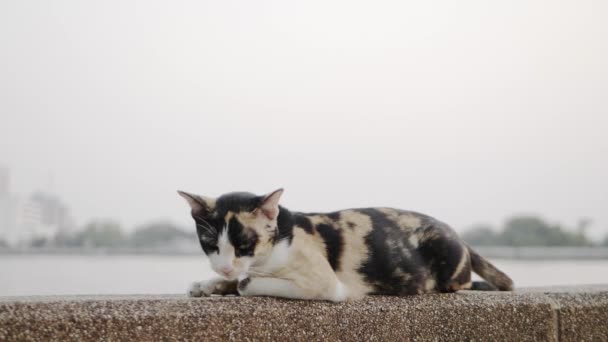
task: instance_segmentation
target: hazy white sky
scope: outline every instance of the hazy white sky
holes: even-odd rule
[[[0,162],[12,167],[14,192],[23,194],[48,185],[49,174],[54,175],[54,187],[70,206],[79,224],[93,217],[116,217],[128,228],[150,220],[164,218],[189,224],[188,209],[174,191],[179,188],[212,196],[234,190],[265,192],[285,186],[284,205],[298,211],[323,211],[355,206],[392,206],[426,212],[460,229],[478,221],[498,224],[511,213],[537,213],[552,221],[573,225],[581,216],[594,219],[593,236],[608,234],[608,2],[603,0],[427,1],[82,1],[4,0],[0,4]]]

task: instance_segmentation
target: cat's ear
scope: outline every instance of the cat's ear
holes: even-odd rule
[[[200,216],[204,217],[209,215],[212,211],[215,204],[215,200],[214,199],[192,194],[183,191],[177,190],[178,194],[186,200],[190,206],[192,214],[196,216]]]
[[[273,220],[277,218],[279,213],[279,201],[282,194],[284,190],[281,188],[270,193],[262,197],[258,209],[267,219]]]

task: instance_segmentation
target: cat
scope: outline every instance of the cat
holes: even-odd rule
[[[268,296],[308,300],[322,300],[338,302],[359,299],[366,295],[410,295],[441,292],[446,293],[461,290],[492,290],[509,291],[513,289],[512,280],[469,247],[448,225],[428,216],[419,213],[389,208],[350,209],[328,213],[306,213],[292,212],[278,204],[284,189],[279,189],[261,197],[244,191],[225,194],[216,199],[178,191],[190,206],[200,244],[210,261],[212,269],[222,277],[192,284],[188,294],[194,297],[215,295]],[[471,270],[487,281],[471,282]]]

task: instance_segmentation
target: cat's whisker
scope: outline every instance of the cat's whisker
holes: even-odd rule
[[[201,217],[197,216],[193,216],[197,219],[198,219],[203,222],[206,226],[207,227],[211,229],[213,229],[213,228],[208,221],[207,221]],[[197,225],[199,225],[198,222]]]
[[[205,230],[206,231],[210,234],[214,236],[218,235],[217,234],[217,232],[211,227],[203,225],[197,223],[197,227],[201,227],[200,228]]]
[[[198,224],[197,222],[197,226],[210,230],[214,230],[213,227],[210,226],[206,224],[202,225],[204,224]]]
[[[208,223],[204,222],[202,223],[196,223],[198,227],[199,226],[207,228],[212,228]]]
[[[196,215],[192,216],[196,219],[203,221],[205,224],[210,225],[208,221],[202,217],[198,216],[194,216]]]

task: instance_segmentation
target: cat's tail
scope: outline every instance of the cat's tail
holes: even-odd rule
[[[496,290],[503,291],[513,291],[513,281],[504,273],[498,269],[488,261],[475,252],[470,246],[467,246],[469,252],[473,271],[489,283],[490,284],[486,284],[482,282],[473,282],[473,289],[482,290],[495,290],[491,288],[492,286]],[[487,285],[492,285],[489,288]]]

